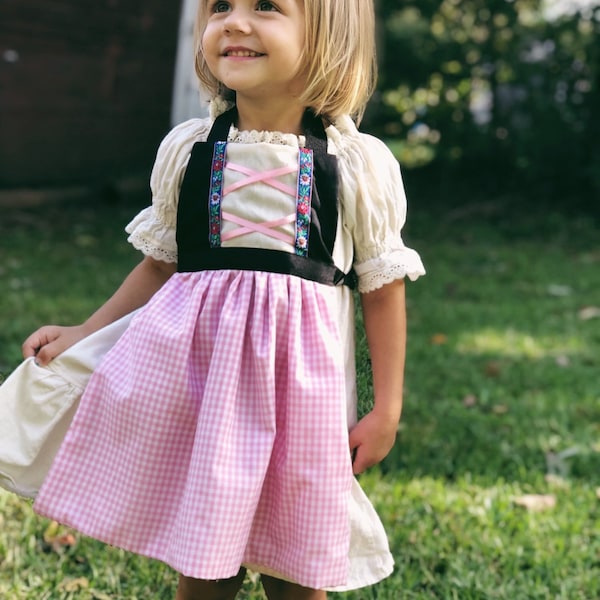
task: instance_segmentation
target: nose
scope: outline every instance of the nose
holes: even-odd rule
[[[251,28],[249,11],[245,8],[241,7],[233,7],[228,13],[226,18],[224,19],[223,26],[226,33],[231,33],[235,32],[244,33],[249,33]]]

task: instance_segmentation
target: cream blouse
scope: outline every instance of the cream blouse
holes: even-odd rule
[[[401,234],[406,217],[406,199],[398,162],[383,142],[376,138],[358,131],[350,117],[345,116],[338,119],[326,129],[329,152],[337,156],[340,181],[340,216],[333,256],[336,266],[346,273],[353,266],[358,278],[358,290],[363,293],[375,290],[390,282],[407,276],[412,280],[426,273],[418,253],[404,245]],[[177,262],[176,225],[179,192],[193,144],[207,139],[213,122],[211,118],[189,120],[175,127],[165,138],[159,148],[151,177],[152,205],[141,211],[126,228],[131,243],[145,254],[166,262]],[[273,132],[239,131],[232,126],[228,141],[237,144],[282,145],[296,147],[305,145],[303,136]]]

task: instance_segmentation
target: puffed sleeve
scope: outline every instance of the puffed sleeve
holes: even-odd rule
[[[177,262],[176,227],[179,192],[193,144],[199,141],[206,141],[212,122],[208,119],[191,119],[180,124],[170,131],[160,144],[151,175],[150,184],[152,195],[152,204],[140,212],[127,226],[125,230],[129,234],[128,241],[136,248],[148,256],[169,263]]]
[[[406,198],[399,165],[392,153],[382,141],[372,136],[357,131],[349,117],[343,117],[329,134],[336,148],[339,168],[343,226],[351,235],[354,248],[354,269],[358,277],[358,288],[361,293],[370,292],[396,280],[407,276],[413,281],[426,272],[418,252],[405,246],[401,234],[406,218]]]

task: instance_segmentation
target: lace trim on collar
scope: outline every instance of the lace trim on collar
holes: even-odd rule
[[[254,130],[248,131],[244,130],[240,131],[236,127],[232,126],[228,136],[228,141],[231,142],[246,144],[259,143],[261,142],[296,147],[304,147],[306,142],[304,135],[298,136],[294,134],[273,131],[260,131]]]

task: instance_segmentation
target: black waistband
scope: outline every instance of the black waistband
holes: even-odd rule
[[[259,248],[225,247],[227,248],[214,248],[199,255],[195,253],[188,255],[180,253],[178,257],[178,272],[194,272],[208,270],[220,270],[225,269],[262,271],[293,275],[309,280],[328,285],[346,285],[354,289],[356,282],[356,277],[353,271],[347,274],[334,266],[286,252]]]

